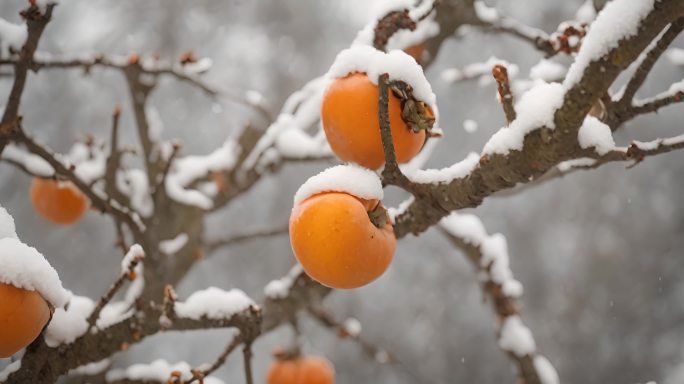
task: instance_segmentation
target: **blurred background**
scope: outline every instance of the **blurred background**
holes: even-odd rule
[[[629,170],[619,163],[588,172],[578,172],[512,197],[489,198],[476,211],[491,233],[501,232],[508,238],[513,272],[524,285],[522,316],[534,333],[539,351],[551,360],[565,383],[683,383],[684,375],[684,156],[678,152],[651,158]],[[263,94],[275,113],[289,94],[326,71],[338,51],[348,46],[369,19],[376,2],[368,0],[323,1],[311,0],[207,0],[87,1],[61,0],[41,42],[40,50],[55,53],[157,54],[170,62],[188,49],[213,60],[214,66],[203,78],[213,86],[239,94],[253,89]],[[302,317],[306,353],[325,355],[336,365],[338,383],[513,383],[515,371],[495,342],[494,318],[468,261],[434,229],[420,236],[401,239],[393,265],[381,279],[359,290],[334,292],[326,301],[340,319],[355,317],[363,324],[362,337],[392,351],[402,362],[401,366],[379,365],[364,355],[355,343],[341,340],[312,321]],[[437,95],[445,135],[427,166],[442,167],[460,160],[470,151],[479,152],[488,137],[504,124],[503,113],[496,102],[494,84],[482,86],[476,81],[449,85],[440,78],[442,70],[487,60],[491,55],[519,64],[521,78],[542,58],[532,47],[514,38],[471,30],[462,37],[448,41],[427,74]],[[125,81],[118,71],[95,68],[87,75],[81,70],[45,70],[30,76],[22,107],[25,129],[58,152],[68,151],[73,141],[90,133],[108,139],[111,110],[117,102],[123,104],[122,141],[134,145],[134,124]],[[100,296],[119,272],[120,254],[115,248],[112,221],[93,212],[73,227],[56,227],[35,214],[28,199],[29,177],[0,162],[0,202],[14,216],[21,239],[43,252],[59,273],[66,287],[79,295]],[[184,154],[206,153],[248,121],[264,126],[265,122],[241,106],[215,103],[188,85],[166,78],[149,99],[165,125],[164,137],[182,139]],[[177,290],[181,297],[206,286],[238,287],[260,301],[265,283],[285,274],[294,263],[286,235],[271,240],[246,243],[223,249],[199,263]],[[286,166],[280,173],[264,178],[253,190],[209,218],[209,235],[217,236],[251,228],[270,228],[287,222],[294,192],[305,179],[330,164],[320,162]],[[193,365],[214,360],[231,336],[226,330],[153,336],[113,360],[119,366],[165,358],[171,362],[185,360]],[[506,14],[551,33],[561,21],[571,19],[583,1],[486,1]],[[653,116],[632,121],[615,134],[617,144],[682,134],[682,106],[672,106]],[[264,382],[272,348],[291,342],[291,331],[285,327],[256,341],[254,362],[257,382]],[[684,69],[661,59],[639,95],[643,97],[659,93],[684,76]],[[242,357],[235,355],[216,375],[227,382],[243,382]],[[0,16],[16,23],[25,0],[0,1]],[[469,134],[462,126],[466,119],[477,121],[479,129]],[[10,77],[0,78],[2,101],[9,92]],[[392,190],[387,203],[394,206],[406,196]],[[681,37],[673,46],[684,47]],[[568,64],[567,56],[556,61]]]

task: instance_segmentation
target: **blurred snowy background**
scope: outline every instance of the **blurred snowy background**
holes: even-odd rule
[[[566,383],[644,383],[651,380],[666,384],[684,383],[684,158],[678,152],[653,158],[628,171],[620,163],[589,172],[578,172],[513,197],[490,198],[476,211],[491,232],[502,232],[508,237],[513,271],[525,287],[522,316],[535,334],[539,350],[551,360]],[[262,93],[275,113],[289,94],[326,70],[339,50],[347,47],[371,14],[373,0],[322,1],[168,0],[61,0],[39,49],[55,53],[99,52],[125,55],[133,51],[172,60],[189,49],[215,63],[205,79],[216,87],[240,94],[252,89]],[[393,266],[381,279],[362,289],[334,293],[326,302],[340,318],[357,317],[363,325],[362,336],[397,354],[402,366],[379,365],[369,360],[354,343],[341,340],[309,319],[303,322],[306,352],[326,355],[335,365],[339,383],[512,383],[514,370],[496,345],[492,311],[484,301],[471,266],[436,230],[401,240]],[[479,151],[487,138],[503,124],[503,114],[496,102],[494,85],[479,86],[477,81],[449,85],[439,76],[443,70],[497,57],[518,64],[523,78],[542,56],[518,39],[474,31],[448,42],[426,74],[438,96],[444,137],[428,166],[439,167],[456,162],[472,151]],[[46,70],[30,77],[22,106],[26,130],[58,151],[67,151],[74,140],[88,133],[107,139],[113,105],[123,104],[122,129],[125,142],[134,143],[134,127],[125,81],[118,71],[95,69],[87,75],[81,70]],[[81,295],[100,296],[117,274],[120,255],[114,247],[112,221],[93,213],[73,227],[56,227],[35,214],[27,197],[30,179],[10,166],[0,163],[0,201],[14,216],[21,239],[39,249],[57,269],[66,287]],[[215,104],[190,86],[168,79],[150,97],[165,126],[164,136],[182,139],[185,154],[208,152],[248,120],[264,125],[261,119],[239,105]],[[210,285],[224,288],[239,287],[258,300],[267,281],[284,275],[294,262],[286,235],[276,239],[242,244],[218,252],[197,265],[178,290],[180,297]],[[329,165],[322,162],[287,166],[209,220],[210,236],[287,222],[293,193],[306,178]],[[229,332],[214,331],[155,336],[115,359],[117,367],[162,358],[195,364],[213,360],[229,338]],[[551,33],[561,21],[572,18],[583,1],[486,1],[506,14]],[[682,134],[682,106],[675,106],[628,124],[615,135],[617,144]],[[290,342],[290,329],[284,328],[258,340],[255,346],[257,382],[263,382],[273,347]],[[654,95],[683,77],[684,71],[662,58],[639,95]],[[243,382],[242,359],[234,355],[217,376],[228,382]],[[25,0],[0,1],[0,16],[16,23]],[[0,77],[0,95],[7,96],[11,82]],[[462,123],[471,118],[479,128],[470,134]],[[397,204],[404,195],[390,194],[389,204]],[[681,37],[673,46],[684,47]],[[567,65],[568,57],[556,61]]]

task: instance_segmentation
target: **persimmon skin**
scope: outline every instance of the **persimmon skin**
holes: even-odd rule
[[[307,274],[315,280],[326,286],[339,289],[349,289],[361,287],[380,277],[391,264],[396,246],[396,239],[390,222],[380,229],[369,220],[368,211],[378,202],[359,199],[347,193],[335,192],[325,192],[310,197],[294,207],[289,221],[290,237],[293,252]]]
[[[79,220],[87,210],[89,205],[88,198],[71,184],[48,179],[34,178],[32,182],[30,194],[32,205],[39,214],[50,221],[56,224],[72,224]]]
[[[325,358],[314,356],[307,356],[293,359],[279,360],[272,363],[269,369],[267,377],[267,384],[335,384],[334,369],[331,363]]]
[[[50,310],[47,303],[39,293],[15,287],[10,284],[0,283],[0,358],[9,358],[35,340],[50,319]]]
[[[369,169],[379,169],[385,162],[378,117],[379,105],[379,91],[378,86],[372,83],[365,73],[354,73],[342,78],[337,78],[329,85],[323,98],[321,113],[322,122],[327,139],[332,149],[340,159],[358,164]],[[389,95],[388,108],[391,131],[398,163],[408,162],[421,150],[426,138],[426,131],[413,132],[401,118],[401,102],[390,90]]]

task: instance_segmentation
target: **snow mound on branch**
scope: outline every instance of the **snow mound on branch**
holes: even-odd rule
[[[45,336],[46,344],[50,347],[55,347],[62,344],[70,344],[87,331],[88,327],[87,318],[95,307],[95,303],[89,298],[75,295],[71,298],[68,309],[60,308],[56,309],[46,331]]]
[[[448,167],[440,169],[429,169],[423,170],[419,169],[415,170],[407,170],[406,174],[409,179],[415,182],[422,183],[448,183],[455,179],[462,178],[466,176],[473,171],[479,162],[480,156],[476,153],[471,152],[465,159]]]
[[[609,152],[615,148],[615,144],[610,127],[603,123],[593,116],[587,116],[584,121],[578,132],[578,142],[581,147],[585,149],[593,147],[599,155],[603,155]]]
[[[38,156],[27,152],[12,144],[8,144],[2,154],[2,158],[19,164],[31,173],[37,176],[48,177],[53,176],[54,170],[50,164],[46,161]]]
[[[330,78],[339,78],[355,72],[365,72],[372,83],[377,85],[379,76],[385,73],[389,74],[390,80],[402,81],[412,86],[414,95],[417,99],[426,103],[436,112],[436,97],[432,90],[430,83],[426,79],[421,66],[410,56],[401,50],[395,50],[385,53],[370,46],[358,45],[341,51],[337,56],[326,76]]]
[[[268,283],[264,288],[264,293],[268,298],[277,299],[281,299],[286,298],[289,294],[290,290],[296,279],[303,271],[301,265],[297,264],[288,272],[287,275],[279,279],[273,280]]]
[[[533,363],[534,365],[541,383],[542,384],[559,384],[560,382],[559,376],[556,370],[546,357],[539,355],[534,357]]]
[[[488,7],[482,0],[478,0],[473,3],[476,15],[481,20],[486,22],[493,23],[498,21],[500,17],[496,8]]]
[[[11,238],[18,239],[16,232],[15,224],[13,218],[1,204],[0,207],[0,239],[7,238]]]
[[[508,154],[510,150],[522,150],[523,146],[524,138],[527,134],[539,128],[544,127],[551,129],[555,129],[554,117],[556,110],[562,106],[565,93],[565,89],[558,83],[541,83],[536,85],[525,93],[515,107],[517,114],[517,118],[511,123],[509,127],[504,127],[494,134],[485,145],[483,150],[483,154],[500,154],[504,155]]]
[[[181,375],[180,379],[185,382],[190,380],[193,376],[191,371],[192,367],[186,362],[180,362],[175,364],[171,364],[162,359],[158,359],[149,364],[138,364],[132,365],[125,369],[118,369],[109,371],[106,375],[106,382],[131,380],[132,381],[158,382],[165,383],[171,376],[174,371],[178,371]],[[203,378],[205,384],[224,384],[221,380],[210,377]]]
[[[558,81],[563,79],[567,71],[567,68],[561,64],[555,62],[547,59],[542,59],[535,65],[530,69],[529,77],[534,80],[542,80],[546,82]]]
[[[255,305],[254,301],[246,295],[243,291],[236,289],[225,291],[215,287],[211,287],[207,289],[195,292],[184,302],[177,302],[175,305],[175,312],[177,316],[190,319],[199,320],[204,317],[210,319],[228,319],[234,315],[249,308],[251,306]]]
[[[666,56],[671,63],[675,65],[680,65],[684,66],[684,49],[680,48],[671,48],[666,51]]]
[[[187,243],[189,239],[188,234],[183,232],[171,239],[160,241],[159,248],[161,252],[167,255],[171,255],[175,254],[181,250]]]
[[[4,370],[0,371],[0,382],[2,382],[6,380],[11,374],[17,371],[21,368],[21,359],[20,359],[13,362],[6,366]]]
[[[10,48],[16,51],[21,50],[27,39],[28,35],[28,30],[26,24],[13,24],[2,18],[0,18],[0,53],[4,56],[7,54]]]
[[[504,350],[511,352],[519,357],[523,357],[526,355],[532,355],[536,349],[536,344],[531,332],[528,327],[525,326],[519,316],[515,315],[506,317],[502,326],[499,341],[499,346]]]
[[[329,168],[310,178],[299,188],[294,197],[294,205],[316,194],[323,192],[344,192],[363,199],[370,200],[381,200],[383,197],[383,190],[381,181],[377,174],[371,170],[350,164],[351,165],[340,165]]]
[[[140,260],[145,257],[145,253],[142,247],[138,244],[135,244],[130,247],[128,252],[127,252],[122,260],[121,265],[121,274],[127,274],[132,263],[136,259]]]
[[[37,292],[55,307],[62,307],[68,302],[70,295],[62,286],[60,279],[57,273],[40,252],[17,239],[12,237],[7,237],[0,240],[0,283],[10,284],[23,289]]]
[[[640,23],[649,13],[653,9],[655,0],[622,0],[608,2],[592,24],[573,63],[568,72],[563,85],[568,90],[580,81],[587,66],[592,62],[598,60],[612,49],[617,47],[622,40],[637,34]]]

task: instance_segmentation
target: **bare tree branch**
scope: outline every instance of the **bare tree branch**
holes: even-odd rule
[[[286,225],[275,227],[276,228],[258,230],[254,231],[230,235],[223,238],[206,241],[205,249],[209,253],[213,252],[220,248],[230,246],[244,242],[259,239],[266,237],[271,237],[283,235],[288,233],[288,226]]]

